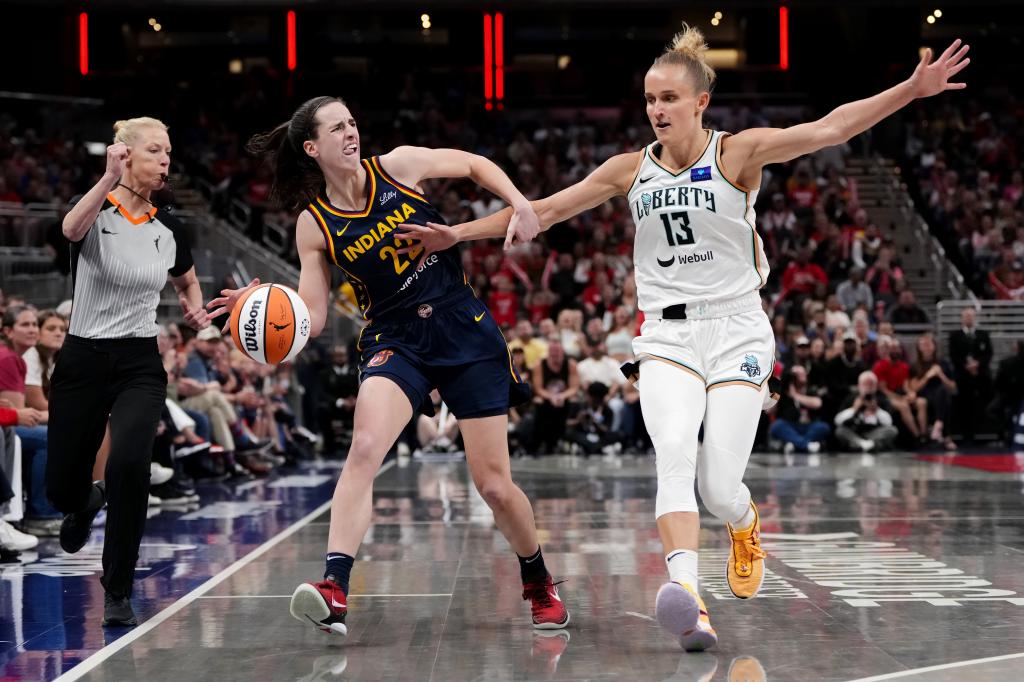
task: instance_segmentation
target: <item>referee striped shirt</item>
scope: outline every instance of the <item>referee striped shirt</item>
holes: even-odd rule
[[[109,193],[94,223],[83,239],[71,244],[71,269],[73,281],[73,304],[68,333],[82,338],[103,339],[154,337],[159,333],[156,318],[161,293],[169,276],[181,276],[192,268],[193,260],[180,222],[165,209],[154,207],[140,216],[132,215]]]

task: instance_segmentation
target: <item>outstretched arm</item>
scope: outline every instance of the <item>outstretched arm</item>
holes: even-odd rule
[[[424,179],[439,178],[466,177],[503,199],[511,208],[505,244],[507,249],[515,238],[522,242],[531,241],[539,232],[537,218],[529,202],[514,185],[501,168],[485,157],[454,149],[433,149],[421,147],[402,146],[379,158],[383,167],[399,181],[413,187]]]
[[[546,198],[530,202],[538,218],[541,230],[546,230],[555,224],[597,206],[614,197],[627,193],[642,158],[642,150],[614,156],[581,181]],[[408,249],[424,247],[425,255],[448,248],[461,241],[500,237],[506,234],[513,212],[507,208],[484,218],[450,227],[429,222],[426,226],[407,224],[402,227],[405,231],[396,236],[415,240],[417,245]]]
[[[913,74],[905,81],[874,96],[842,105],[819,120],[783,129],[759,128],[746,130],[728,138],[723,147],[723,162],[727,170],[733,170],[736,175],[752,172],[759,174],[762,167],[769,164],[784,162],[829,146],[840,144],[863,132],[916,99],[932,96],[946,91],[963,89],[967,84],[949,81],[969,64],[970,59],[965,57],[969,47],[957,39],[933,62],[931,49],[926,49]]]

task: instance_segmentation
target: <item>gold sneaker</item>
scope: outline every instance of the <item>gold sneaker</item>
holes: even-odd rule
[[[747,599],[756,595],[762,585],[764,577],[764,559],[766,555],[760,544],[760,520],[756,505],[751,501],[751,507],[754,513],[754,522],[749,528],[737,530],[727,523],[727,527],[731,541],[731,550],[728,558],[726,575],[728,585],[733,595],[738,598]]]

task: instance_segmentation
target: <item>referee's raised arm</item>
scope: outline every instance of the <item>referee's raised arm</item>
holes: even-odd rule
[[[127,160],[130,154],[128,146],[120,141],[107,147],[106,158],[106,170],[100,179],[72,208],[63,220],[62,229],[64,236],[72,242],[79,242],[94,224],[108,193],[115,188],[123,174]]]

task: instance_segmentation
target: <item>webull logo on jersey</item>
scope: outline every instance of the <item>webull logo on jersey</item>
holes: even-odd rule
[[[365,234],[355,239],[353,243],[345,248],[342,252],[349,263],[354,262],[363,254],[369,251],[383,240],[387,234],[392,232],[410,217],[416,213],[415,209],[407,203],[403,203],[400,209],[395,209],[392,214],[387,216],[384,220],[380,221]]]
[[[648,192],[644,192],[634,206],[637,219],[641,219],[651,214],[652,211],[668,207],[679,207],[693,209],[703,209],[717,213],[715,199],[715,195],[710,191],[701,187],[695,187],[688,185],[659,189]]]
[[[667,259],[657,258],[658,264],[664,268],[670,267],[677,263],[682,265],[705,262],[714,260],[713,251],[708,249],[708,251],[688,254],[678,254],[670,256]]]

